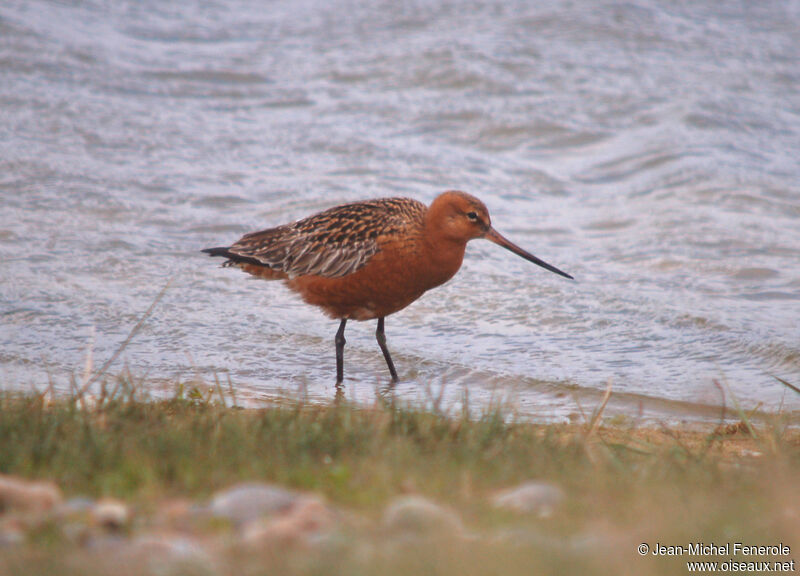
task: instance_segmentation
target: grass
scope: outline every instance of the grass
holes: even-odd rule
[[[475,538],[417,543],[411,553],[400,544],[368,547],[377,537],[369,530],[344,537],[340,544],[318,552],[224,553],[226,569],[200,573],[272,574],[527,574],[550,573],[620,574],[686,574],[686,558],[642,557],[635,552],[639,543],[678,545],[696,543],[788,544],[793,555],[762,560],[790,560],[800,548],[800,504],[796,485],[800,474],[800,433],[779,415],[766,424],[752,424],[743,411],[738,425],[686,430],[673,427],[640,428],[624,422],[612,427],[602,421],[602,406],[582,425],[537,424],[511,421],[500,408],[486,410],[479,419],[433,413],[380,399],[367,408],[343,402],[317,406],[294,401],[247,411],[226,406],[231,402],[219,384],[208,391],[178,388],[170,400],[154,400],[142,392],[147,387],[126,377],[92,400],[83,394],[54,399],[49,395],[0,394],[0,473],[55,481],[67,496],[114,497],[130,502],[143,517],[170,498],[206,499],[216,491],[239,481],[262,480],[323,495],[330,503],[363,517],[370,526],[378,525],[385,506],[400,494],[415,492],[456,511]],[[0,573],[119,574],[120,566],[87,561],[82,552],[74,552],[58,536],[36,540],[22,550],[0,551]],[[492,493],[534,478],[563,488],[565,500],[551,517],[519,516],[491,507]]]

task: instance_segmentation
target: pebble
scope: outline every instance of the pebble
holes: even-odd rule
[[[242,483],[216,493],[212,498],[209,508],[212,515],[227,519],[238,527],[262,517],[284,512],[291,508],[297,501],[300,496],[296,493],[274,485],[262,483]]]
[[[303,496],[297,500],[291,508],[277,515],[267,518],[259,518],[247,524],[243,529],[242,533],[243,541],[248,544],[261,546],[266,545],[307,543],[314,537],[331,529],[335,523],[334,513],[329,509],[321,499],[313,496]]]
[[[6,475],[0,475],[0,514],[8,510],[37,513],[41,513],[49,511],[62,502],[61,490],[52,482],[40,481],[33,481]]]
[[[534,514],[542,518],[551,517],[564,498],[564,492],[559,486],[545,482],[531,481],[515,487],[504,490],[494,495],[492,502],[496,508],[508,510],[522,514]]]
[[[456,513],[438,504],[419,496],[411,496],[399,497],[388,505],[384,512],[383,523],[385,529],[393,533],[412,536],[439,535],[463,535],[463,526],[460,519]]]
[[[130,510],[125,503],[115,499],[108,498],[104,498],[95,503],[91,510],[91,516],[95,524],[109,531],[117,531],[121,530],[127,526],[130,520],[131,515]]]

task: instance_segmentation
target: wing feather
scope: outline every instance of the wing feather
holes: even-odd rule
[[[277,270],[283,271],[291,277],[313,275],[334,278],[345,276],[354,272],[365,266],[374,255],[380,251],[380,242],[388,237],[404,233],[413,227],[421,227],[424,218],[425,206],[416,200],[404,198],[389,198],[339,206],[290,224],[245,235],[227,251],[232,255]]]

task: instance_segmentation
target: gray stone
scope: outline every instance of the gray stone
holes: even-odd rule
[[[284,512],[293,506],[299,497],[296,493],[277,486],[261,483],[242,483],[214,494],[208,509],[212,515],[230,520],[234,524],[238,526],[262,517]]]
[[[394,500],[385,510],[383,520],[384,527],[389,531],[395,533],[414,536],[431,535],[463,535],[463,526],[460,519],[456,513],[438,504],[419,496],[404,496]]]
[[[524,514],[534,514],[543,518],[551,516],[564,499],[564,491],[556,485],[544,482],[532,481],[497,493],[492,499],[494,507]]]

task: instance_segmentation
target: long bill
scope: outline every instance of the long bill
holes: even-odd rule
[[[508,250],[529,261],[554,273],[570,279],[574,279],[572,276],[547,263],[519,247],[501,235],[493,228],[490,227],[484,238]]]

